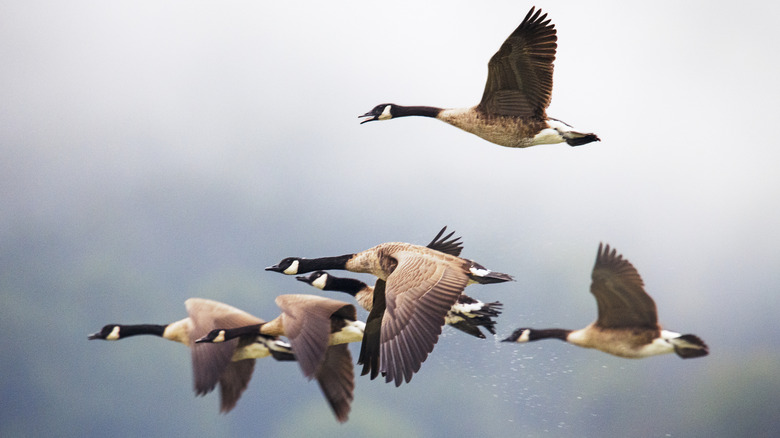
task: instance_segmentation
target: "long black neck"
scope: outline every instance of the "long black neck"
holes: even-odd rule
[[[392,109],[392,117],[417,116],[422,116],[436,118],[443,109],[435,107],[427,106],[405,106],[395,105]]]
[[[547,339],[551,338],[558,339],[565,341],[567,340],[567,336],[572,332],[572,330],[554,328],[550,329],[531,329],[529,336],[529,341],[534,341],[542,339]]]
[[[162,337],[164,332],[167,325],[147,324],[140,324],[136,325],[120,325],[120,333],[119,331],[120,338],[124,338],[137,335],[154,335]]]
[[[342,278],[329,276],[330,280],[326,285],[323,290],[327,290],[344,292],[354,296],[363,289],[367,287],[366,283],[356,279],[350,278]]]
[[[235,328],[229,329],[225,329],[224,332],[225,341],[240,337],[251,336],[255,337],[259,335],[259,331],[262,325],[263,324],[256,324],[252,325]]]
[[[317,259],[300,259],[297,273],[301,274],[321,270],[337,269],[345,271],[347,262],[355,255],[353,254],[347,254],[342,256],[315,258]]]

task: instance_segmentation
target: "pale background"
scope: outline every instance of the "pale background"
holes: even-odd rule
[[[273,2],[233,1],[24,1],[0,1],[0,436],[340,436],[484,436],[659,437],[770,436],[780,428],[780,327],[777,321],[780,278],[780,145],[778,141],[778,3],[749,1],[727,7],[707,1],[603,2],[561,1],[538,3],[558,27],[559,44],[550,114],[604,140],[578,148],[555,144],[523,150],[502,148],[432,119],[411,118],[361,125],[356,117],[382,102],[459,107],[480,101],[488,60],[533,4],[519,1]],[[444,224],[464,237],[464,256],[516,277],[517,282],[468,288],[471,296],[505,303],[497,337],[482,342],[448,328],[413,382],[400,388],[359,377],[350,422],[338,426],[314,382],[304,381],[296,365],[260,360],[249,388],[231,414],[218,415],[218,395],[194,398],[187,348],[147,336],[109,344],[85,339],[106,323],[167,323],[186,316],[182,302],[191,295],[224,301],[269,320],[278,313],[273,300],[278,293],[317,293],[295,279],[262,270],[284,257],[340,255],[392,240],[426,244]],[[497,343],[519,326],[580,328],[595,319],[596,305],[587,288],[598,242],[609,242],[638,267],[668,329],[698,334],[710,345],[711,356],[685,362],[672,355],[632,362],[553,341],[524,345]]]

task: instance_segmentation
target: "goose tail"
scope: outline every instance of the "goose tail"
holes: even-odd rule
[[[683,359],[702,357],[709,354],[708,346],[697,336],[692,334],[686,334],[670,340],[674,348],[674,352]]]

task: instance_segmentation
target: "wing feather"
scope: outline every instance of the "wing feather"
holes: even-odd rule
[[[600,244],[596,261],[592,275],[591,293],[595,296],[598,306],[598,318],[595,325],[604,328],[638,327],[657,329],[657,311],[653,299],[645,292],[643,282],[638,272],[630,262],[624,259],[614,249],[610,250],[609,245],[604,246]]]
[[[386,373],[386,382],[394,381],[397,387],[404,381],[409,382],[413,374],[419,370],[422,363],[433,349],[442,330],[447,312],[455,303],[468,282],[466,262],[459,266],[452,265],[461,261],[450,256],[410,251],[399,251],[392,255],[398,260],[398,267],[388,276],[386,288],[386,308],[381,325],[380,369]]]
[[[343,312],[355,319],[356,311],[354,306],[341,301],[314,295],[294,294],[292,295],[281,295],[276,298],[276,302],[282,311],[282,318],[285,334],[289,340],[304,375],[310,379],[314,378],[318,367],[324,362],[331,332],[331,317],[334,313]]]
[[[264,321],[244,311],[223,303],[211,300],[196,298],[191,298],[184,302],[192,325],[189,333],[195,392],[200,396],[211,392],[219,382],[222,396],[221,412],[228,412],[233,408],[250,381],[254,366],[254,360],[245,360],[246,364],[237,365],[231,361],[239,342],[239,338],[223,343],[194,343],[195,340],[218,328],[234,328],[263,323]]]
[[[552,92],[553,65],[557,47],[557,36],[555,27],[544,13],[532,7],[522,22],[506,40],[488,63],[488,77],[482,99],[477,110],[493,115],[545,118],[545,109],[549,106]]]

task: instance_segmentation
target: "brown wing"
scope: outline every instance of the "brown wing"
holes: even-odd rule
[[[557,46],[557,37],[555,28],[546,15],[532,7],[521,24],[507,39],[496,54],[490,60],[488,66],[488,77],[482,99],[477,109],[487,114],[513,116],[545,118],[545,110],[551,101],[553,67]]]
[[[350,315],[352,320],[356,319],[356,311],[353,305],[344,302],[320,296],[301,294],[293,294],[289,295],[281,295],[276,298],[276,303],[283,312],[282,318],[285,334],[288,338],[304,375],[309,379],[313,378],[319,366],[323,363],[331,332],[331,315],[338,312]]]
[[[323,393],[339,422],[346,422],[351,408],[351,403],[353,399],[354,383],[354,367],[351,355],[349,350],[347,344],[339,344],[327,348],[324,360],[316,374],[316,378]]]
[[[222,394],[221,412],[227,412],[234,406],[251,379],[254,361],[251,366],[244,365],[231,367],[231,360],[240,339],[234,339],[224,343],[194,343],[194,341],[216,328],[233,328],[265,322],[235,307],[215,301],[197,298],[189,298],[185,304],[192,326],[189,334],[195,391],[197,395],[204,395],[212,391],[218,382],[221,386]],[[225,373],[229,367],[231,372]]]
[[[598,306],[598,318],[595,325],[604,328],[620,328],[631,327],[657,329],[657,313],[655,304],[652,298],[645,292],[642,279],[632,264],[607,245],[602,248],[600,244],[592,276],[591,293],[595,296]]]
[[[386,375],[386,382],[394,381],[397,387],[404,381],[409,382],[413,374],[418,371],[422,363],[433,349],[445,323],[445,316],[467,284],[468,280],[466,262],[441,254],[421,253],[406,251],[400,251],[393,254],[398,263],[397,268],[387,277],[386,292],[386,307],[381,326],[380,368]]]
[[[226,413],[233,409],[244,391],[247,387],[252,376],[255,364],[255,359],[247,359],[228,363],[219,379],[221,399],[220,412]]]

